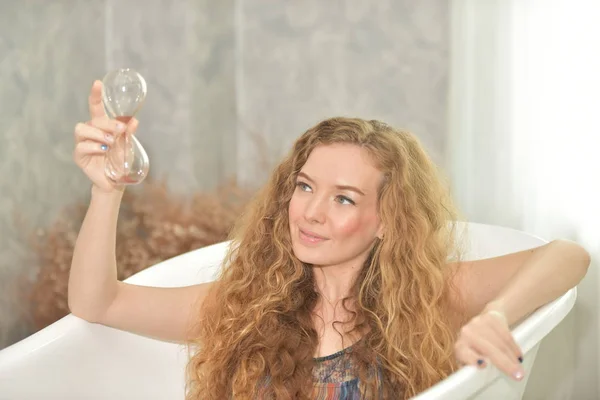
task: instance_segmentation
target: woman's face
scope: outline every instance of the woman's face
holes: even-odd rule
[[[383,234],[377,210],[377,200],[378,190],[383,177],[381,172],[374,167],[366,151],[358,146],[349,144],[320,145],[313,150],[298,175],[296,187],[289,206],[290,230],[294,254],[304,263],[321,266],[346,265],[353,267],[360,267],[368,255],[375,238]]]

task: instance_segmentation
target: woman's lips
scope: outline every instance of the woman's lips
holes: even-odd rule
[[[318,235],[310,231],[306,231],[301,229],[299,229],[299,233],[300,239],[304,242],[312,244],[320,243],[328,239],[324,237]]]

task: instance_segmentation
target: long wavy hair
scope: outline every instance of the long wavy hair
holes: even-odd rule
[[[456,255],[454,222],[457,218],[445,181],[416,138],[410,133],[395,129],[379,121],[350,118],[330,118],[307,130],[295,143],[290,153],[275,169],[268,183],[256,196],[232,232],[232,242],[221,273],[202,305],[202,312],[193,327],[195,339],[189,343],[193,354],[187,367],[187,399],[256,399],[260,390],[262,399],[309,399],[313,388],[312,371],[319,338],[313,324],[313,312],[318,299],[311,266],[300,261],[293,253],[289,228],[288,207],[296,185],[296,177],[314,147],[336,143],[354,144],[366,150],[384,178],[378,194],[378,211],[385,230],[383,239],[375,240],[369,256],[359,273],[348,298],[353,300],[352,324],[354,332],[368,332],[353,347],[351,354],[358,366],[362,393],[371,398],[409,398],[449,375],[456,367],[453,351],[457,328],[451,323],[449,301],[453,286],[447,262]],[[380,382],[370,371],[375,364],[382,370]]]

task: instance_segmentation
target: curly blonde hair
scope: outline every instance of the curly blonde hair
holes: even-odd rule
[[[415,137],[408,132],[397,130],[379,121],[340,117],[325,120],[307,131],[296,141],[290,153],[275,170],[268,183],[251,203],[231,234],[232,244],[225,260],[223,269],[203,305],[203,312],[194,327],[196,339],[189,344],[196,349],[187,367],[187,399],[254,399],[261,387],[265,399],[309,399],[313,389],[312,372],[318,336],[313,324],[312,313],[317,301],[312,268],[294,257],[289,229],[288,207],[296,185],[296,177],[314,147],[337,143],[352,143],[367,151],[384,178],[378,194],[378,212],[385,231],[384,239],[376,241],[348,296],[355,301],[352,332],[368,332],[353,348],[351,354],[358,364],[362,393],[371,393],[373,398],[379,397],[376,379],[368,370],[375,362],[381,367],[383,398],[409,398],[449,375],[456,367],[452,351],[457,332],[450,319],[449,296],[453,289],[447,264],[451,256],[456,256],[454,223],[457,219],[448,191],[437,169]]]

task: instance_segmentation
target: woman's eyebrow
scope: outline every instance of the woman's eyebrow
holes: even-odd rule
[[[360,195],[364,196],[365,194],[363,191],[358,188],[354,186],[346,185],[335,185],[336,189],[341,190],[346,190],[355,192]],[[314,180],[304,172],[299,172],[297,177],[301,177],[313,183],[314,183]]]

